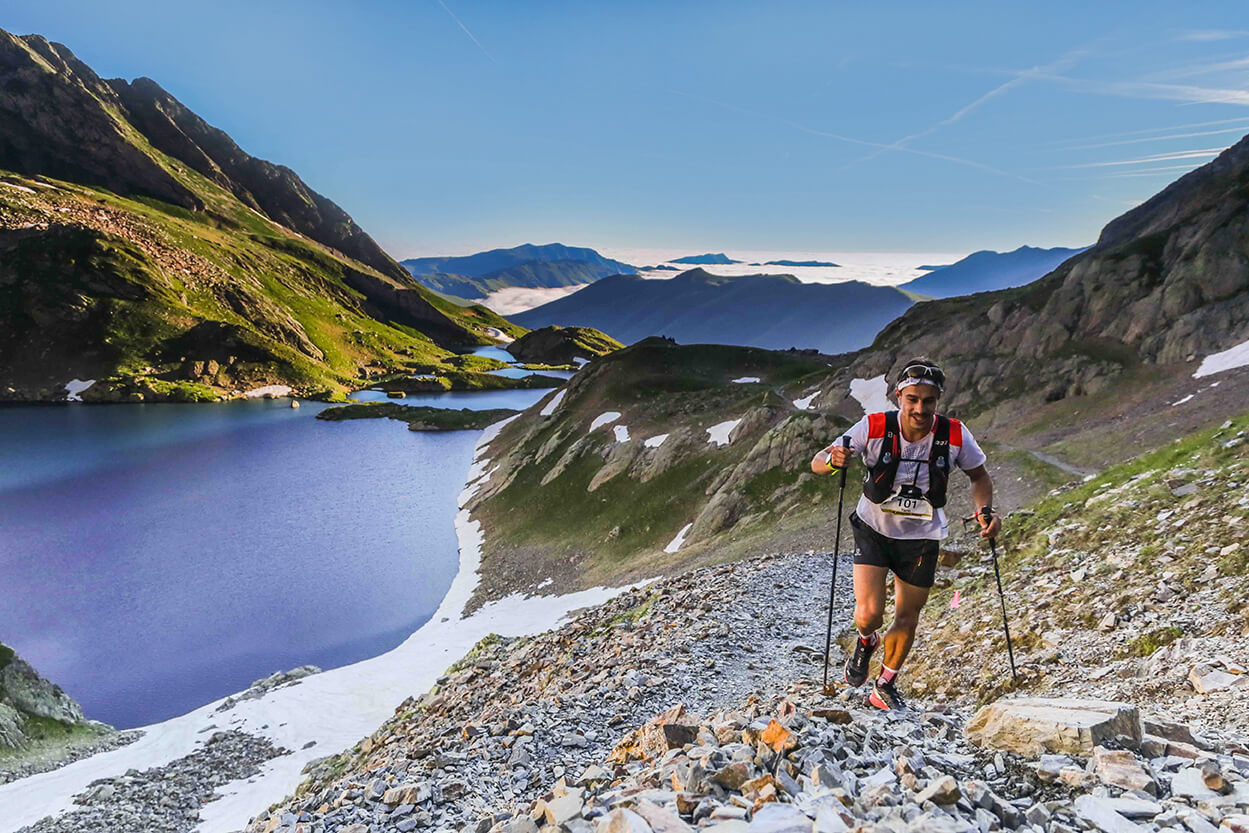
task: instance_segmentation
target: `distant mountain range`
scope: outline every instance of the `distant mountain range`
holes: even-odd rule
[[[678,258],[668,261],[672,263],[706,265],[725,265],[742,263],[742,261],[730,259],[723,253],[709,253],[707,254],[689,256]]]
[[[510,287],[550,288],[589,283],[609,275],[638,273],[638,268],[603,256],[593,249],[567,246],[554,243],[543,245],[526,244],[508,249],[497,249],[459,257],[429,257],[410,259],[401,262],[408,272],[426,287],[445,294],[467,299],[480,299],[497,290]]]
[[[1013,251],[1004,253],[988,250],[976,252],[953,264],[942,266],[921,266],[929,273],[897,287],[934,298],[945,298],[1025,285],[1048,273],[1065,261],[1086,249],[1056,248],[1046,249],[1023,246]]]
[[[782,260],[766,261],[763,265],[770,265],[790,267],[839,267],[839,264],[831,262],[811,260],[805,261]]]
[[[792,347],[813,348],[826,353],[838,353],[865,347],[882,327],[913,304],[911,298],[896,289],[855,282],[832,284],[807,284],[787,275],[718,276],[696,268],[664,281],[630,276],[607,277],[573,294],[511,317],[512,321],[533,329],[553,324],[592,326],[629,345],[654,334],[668,336],[682,343],[732,344],[779,349]]]

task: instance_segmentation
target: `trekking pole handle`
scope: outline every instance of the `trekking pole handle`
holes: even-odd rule
[[[845,465],[840,467],[841,486],[844,488],[845,480],[849,462],[848,459]],[[850,449],[850,438],[847,436],[842,436],[842,447],[848,450]]]
[[[986,525],[990,524],[994,515],[994,511],[991,506],[984,506],[977,514],[979,517],[984,519]],[[991,545],[995,545],[995,538],[991,537],[989,540]]]

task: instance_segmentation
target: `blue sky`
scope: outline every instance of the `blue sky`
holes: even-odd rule
[[[703,250],[956,251],[1091,243],[1105,223],[1249,132],[1249,5],[1240,2],[858,3],[828,2],[534,2],[486,0],[172,2],[39,0],[4,4],[0,27],[63,42],[104,77],[150,76],[253,154],[289,166],[348,211],[395,256],[460,253],[527,242]]]

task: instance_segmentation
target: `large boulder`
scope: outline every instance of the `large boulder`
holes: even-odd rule
[[[21,714],[10,706],[0,703],[0,749],[9,748],[23,749],[28,745],[28,741],[22,730],[22,724],[23,720]]]
[[[1067,698],[1019,698],[1001,700],[980,709],[964,729],[968,739],[977,745],[1014,752],[1032,757],[1045,753],[1062,753],[1091,757],[1096,747],[1106,741],[1117,741],[1135,746],[1141,741],[1142,731],[1138,710],[1133,706],[1116,702]]]

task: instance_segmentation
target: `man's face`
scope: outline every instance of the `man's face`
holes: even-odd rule
[[[925,432],[930,430],[940,395],[935,387],[925,384],[912,384],[901,391],[898,395],[901,428]]]

